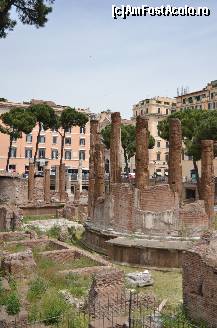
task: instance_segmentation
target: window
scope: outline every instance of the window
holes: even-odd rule
[[[65,159],[67,160],[71,160],[71,151],[67,150],[65,152]]]
[[[12,158],[16,158],[16,154],[17,150],[15,147],[12,147],[10,153],[10,157]]]
[[[81,138],[83,139],[80,139],[80,145],[83,146],[85,145],[85,139]]]
[[[38,150],[38,155],[40,159],[45,159],[45,149],[42,149],[42,148]]]
[[[45,136],[39,136],[39,143],[45,143]]]
[[[169,154],[167,152],[165,155],[165,161],[168,162],[169,160]]]
[[[53,142],[53,144],[57,144],[58,137],[57,136],[53,136],[52,144]]]
[[[188,156],[188,160],[193,160],[193,156]]]
[[[57,149],[53,149],[51,152],[51,158],[54,159],[58,159],[58,150]]]
[[[71,128],[66,128],[65,131],[67,133],[71,133]]]
[[[149,111],[147,107],[146,109],[146,113],[150,112]]]
[[[157,153],[157,161],[160,161],[161,159],[161,154],[159,153]]]
[[[141,110],[141,115],[143,115],[143,110]]]
[[[169,148],[169,143],[170,142],[166,141],[166,148]]]
[[[32,158],[32,149],[30,148],[26,148],[25,151],[25,158],[29,159]]]
[[[54,127],[52,130],[53,133],[58,133],[58,132]]]
[[[85,151],[84,150],[80,150],[79,153],[79,160],[85,160]]]
[[[137,110],[136,112],[136,117],[137,115]]]
[[[162,113],[161,112],[160,108],[158,108],[158,114]]]
[[[71,138],[70,137],[66,137],[65,140],[65,145],[71,145]]]
[[[15,143],[17,140],[17,138],[13,138],[12,142]]]
[[[80,127],[80,134],[85,134],[85,127]]]
[[[170,114],[169,113],[169,109],[167,107],[166,109],[166,115]]]
[[[157,141],[157,147],[160,148],[160,141]]]
[[[186,99],[184,99],[182,100],[183,104],[186,104]]]
[[[212,109],[212,103],[208,103],[208,109]]]
[[[32,143],[32,134],[28,134],[27,136],[26,134],[26,142],[28,143]]]
[[[12,164],[10,164],[9,167],[9,171],[16,172],[16,165]]]

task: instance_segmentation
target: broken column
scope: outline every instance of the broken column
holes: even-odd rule
[[[46,203],[50,203],[50,170],[49,168],[45,168],[44,173],[44,200]]]
[[[95,147],[95,151],[94,160],[95,176],[94,195],[94,201],[95,201],[99,198],[103,198],[105,194],[105,182],[104,178],[105,170],[105,162],[104,158],[105,154],[105,149],[103,144],[96,144]]]
[[[168,166],[169,170],[168,175],[168,180],[170,187],[173,191],[178,193],[180,201],[181,201],[182,193],[182,168],[181,164],[182,148],[182,135],[181,124],[180,120],[175,118],[171,118],[170,120],[169,118],[169,159]]]
[[[201,198],[204,200],[205,204],[205,209],[209,219],[209,224],[211,228],[213,222],[214,216],[214,196],[215,192],[214,177],[214,172],[213,161],[214,157],[213,144],[213,140],[202,140],[201,143],[202,148],[201,157],[201,181],[200,186]]]
[[[82,160],[79,160],[78,175],[78,183],[80,187],[80,192],[82,192]]]
[[[95,144],[99,142],[99,132],[98,134],[99,128],[99,124],[98,120],[91,120],[90,123],[90,143],[89,170],[89,177],[88,196],[88,217],[89,217],[93,218],[94,202],[94,188],[95,182],[94,163],[94,158]]]
[[[117,183],[121,182],[121,117],[119,112],[115,112],[111,114],[111,118],[112,122],[111,129],[110,150],[110,182],[113,183]]]
[[[80,202],[80,187],[79,183],[78,183],[74,185],[74,201],[78,202],[79,200]]]
[[[61,163],[63,164],[60,164],[59,171],[59,187],[60,201],[63,202],[65,201],[65,195],[66,197],[65,192],[65,164]]]
[[[68,195],[71,195],[71,178],[70,174],[67,174],[66,179],[66,191]]]
[[[28,184],[28,199],[30,202],[33,201],[33,197],[35,182],[35,166],[33,161],[30,161],[29,163],[29,167]]]
[[[139,116],[137,117],[136,126],[136,155],[135,159],[136,163],[136,171],[135,178],[136,188],[141,189],[146,188],[149,184],[149,163],[148,142],[148,120],[143,117]]]
[[[60,166],[56,165],[55,170],[55,191],[58,192],[59,192],[59,167]]]

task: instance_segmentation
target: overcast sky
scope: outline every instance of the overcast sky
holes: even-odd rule
[[[148,0],[144,1],[128,0],[56,0],[46,28],[39,29],[18,24],[14,31],[9,33],[7,39],[0,39],[0,96],[15,101],[27,101],[33,98],[37,99],[52,100],[59,104],[81,107],[88,107],[95,113],[109,108],[113,111],[120,111],[124,117],[130,117],[132,113],[132,105],[147,97],[160,96],[176,96],[177,87],[188,86],[191,91],[204,87],[209,81],[217,79],[217,0]],[[211,17],[132,17],[125,20],[113,20],[111,13],[112,4],[124,4],[139,5],[146,4],[154,6],[165,4],[180,5],[208,6],[212,12]]]

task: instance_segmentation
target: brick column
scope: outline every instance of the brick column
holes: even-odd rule
[[[112,125],[111,126],[111,130],[110,151],[110,182],[112,183],[116,183],[121,182],[121,117],[119,112],[116,112],[111,114]]]
[[[202,140],[201,143],[202,148],[201,159],[201,186],[200,184],[201,192],[201,198],[204,200],[205,204],[205,209],[207,214],[209,218],[209,224],[211,228],[213,222],[214,216],[214,195],[215,191],[214,176],[214,172],[213,161],[214,157],[213,146],[213,141],[211,140]]]
[[[44,199],[46,203],[50,203],[50,170],[49,168],[45,168],[44,174],[45,172],[44,179]]]
[[[136,122],[136,155],[135,159],[136,167],[136,173],[135,178],[136,188],[141,189],[146,188],[149,184],[149,162],[148,141],[148,120],[140,116],[138,116]]]
[[[89,176],[88,195],[88,216],[89,218],[93,218],[94,203],[94,192],[95,178],[94,165],[94,161],[95,143],[96,145],[99,141],[99,132],[98,134],[99,128],[99,124],[98,120],[91,120],[90,123],[90,143],[89,162]]]
[[[65,201],[65,164],[61,164],[59,168],[59,187],[60,201],[63,202]]]
[[[95,177],[94,196],[94,201],[95,201],[100,197],[104,198],[105,194],[105,158],[104,160],[105,154],[105,149],[103,144],[96,144],[95,147],[94,165],[95,171]]]
[[[180,120],[175,118],[171,118],[169,121],[169,159],[168,166],[169,170],[168,177],[168,181],[170,186],[173,191],[178,193],[180,201],[181,201],[182,193],[182,167],[181,163],[182,153],[182,135],[181,124]]]
[[[29,163],[29,167],[28,184],[28,199],[30,202],[33,201],[33,196],[35,184],[35,166],[33,162],[31,160]]]

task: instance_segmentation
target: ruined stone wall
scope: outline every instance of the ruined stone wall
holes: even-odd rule
[[[109,195],[107,195],[105,202],[98,203],[95,209],[94,221],[97,226],[105,229],[111,228],[120,232],[137,232],[148,233],[151,231],[162,234],[171,229],[177,229],[178,211],[178,199],[170,189],[168,185],[160,185],[141,190],[135,189],[132,185],[125,183],[117,183],[111,185],[111,190]]]
[[[195,228],[198,230],[202,228],[203,229],[206,225],[208,229],[209,222],[208,217],[205,210],[204,203],[203,201],[198,201],[193,203],[187,204],[181,207],[179,211],[180,219],[180,223],[185,231],[185,229]]]
[[[62,263],[66,263],[66,262],[81,258],[82,255],[79,253],[73,250],[69,250],[63,249],[65,250],[50,251],[44,252],[43,251],[42,256],[50,259],[53,260],[53,261],[61,264]]]
[[[183,254],[183,301],[185,309],[190,317],[194,320],[199,322],[204,321],[207,323],[207,327],[217,327],[217,314],[216,310],[217,306],[217,274],[216,267],[207,264],[205,260],[198,254],[190,251]]]
[[[17,177],[4,176],[0,176],[0,203],[6,203],[15,204],[19,206],[20,205],[26,204],[28,201],[28,183],[27,179],[25,179]]]

